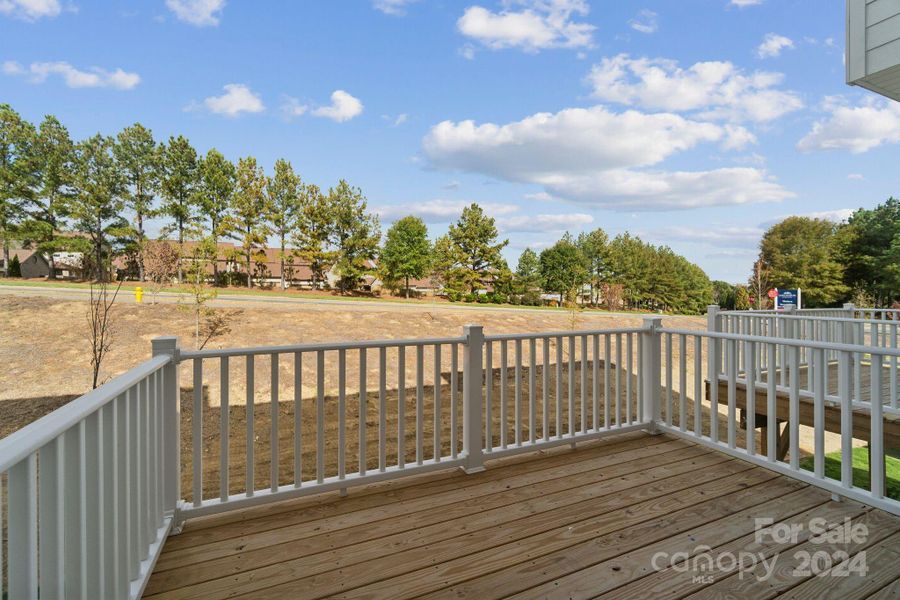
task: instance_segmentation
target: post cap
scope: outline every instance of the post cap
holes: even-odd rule
[[[175,336],[164,336],[155,338],[151,341],[152,349],[152,355],[155,356],[167,354],[176,354],[178,347],[178,338]]]

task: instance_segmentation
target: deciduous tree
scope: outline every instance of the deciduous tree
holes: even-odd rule
[[[395,222],[388,230],[380,259],[380,266],[383,271],[383,280],[403,280],[406,298],[410,297],[410,289],[409,282],[410,278],[422,278],[427,274],[431,264],[432,256],[431,244],[428,238],[427,226],[420,218],[413,216],[407,216]]]
[[[558,293],[561,305],[567,296],[574,302],[577,292],[588,278],[584,256],[569,235],[567,235],[550,247],[542,251],[539,258],[541,278],[544,289],[550,292]]]
[[[829,221],[804,217],[789,217],[766,231],[761,242],[759,259],[764,268],[768,270],[772,286],[779,288],[802,288],[804,304],[812,307],[833,305],[846,297],[850,288],[843,283],[844,267],[839,258],[838,250],[837,225]]]

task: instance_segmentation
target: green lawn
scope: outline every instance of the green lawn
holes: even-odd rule
[[[886,465],[886,495],[890,498],[900,501],[900,450],[888,449],[885,457]],[[853,478],[854,485],[866,489],[870,489],[870,481],[868,463],[868,449],[864,447],[857,447],[852,450]],[[841,452],[837,451],[826,455],[825,460],[825,476],[839,481],[841,477]],[[812,471],[814,467],[814,456],[808,456],[800,460],[801,468]]]

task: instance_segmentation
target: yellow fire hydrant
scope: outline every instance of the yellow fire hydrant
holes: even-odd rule
[[[143,291],[142,287],[136,287],[135,290],[135,297],[136,303],[142,303]]]

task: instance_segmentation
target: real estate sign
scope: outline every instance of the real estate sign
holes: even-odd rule
[[[800,289],[777,289],[776,287],[775,306],[776,310],[784,310],[790,307],[793,309],[801,309],[801,299],[802,297]]]

